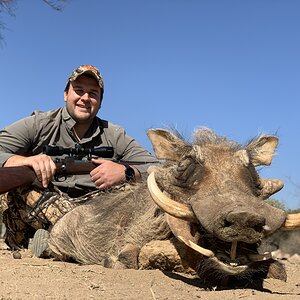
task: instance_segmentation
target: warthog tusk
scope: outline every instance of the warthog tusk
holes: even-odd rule
[[[297,214],[288,214],[284,224],[282,225],[281,229],[284,230],[290,230],[299,229],[300,227],[300,213],[295,213]]]
[[[178,240],[179,240],[197,252],[207,257],[213,257],[215,256],[213,252],[210,250],[202,247],[189,240],[185,240],[182,236],[177,236]]]
[[[225,272],[230,275],[238,275],[247,270],[248,268],[248,266],[247,265],[237,266],[227,265],[224,263],[220,261],[219,261],[217,257],[212,257],[214,258],[210,258],[212,262],[213,260],[218,266],[218,268],[224,272]]]
[[[251,261],[263,261],[268,260],[272,258],[272,254],[270,252],[266,252],[263,254],[249,254],[248,256]]]
[[[166,218],[169,226],[172,232],[176,238],[190,248],[203,255],[207,257],[215,257],[214,253],[210,250],[202,247],[197,244],[196,244],[198,239],[194,236],[192,236],[191,231],[191,223],[187,221],[177,218],[168,214]]]
[[[236,257],[237,241],[233,241],[231,245],[230,258],[232,260],[234,260]]]
[[[271,233],[271,227],[269,225],[265,225],[262,227],[265,233],[268,234],[270,231]]]
[[[156,183],[155,178],[155,171],[153,171],[148,177],[147,182],[149,191],[154,201],[162,210],[171,215],[175,217],[193,222],[197,222],[198,224],[198,221],[194,213],[191,208],[187,205],[178,202],[171,199],[164,194],[159,188]]]

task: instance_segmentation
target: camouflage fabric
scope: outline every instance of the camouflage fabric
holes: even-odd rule
[[[55,224],[57,220],[81,202],[85,201],[86,197],[82,197],[79,199],[70,198],[67,194],[61,192],[53,187],[54,190],[47,190],[43,191],[38,189],[33,189],[28,187],[26,188],[20,188],[14,191],[1,195],[0,200],[3,213],[3,222],[6,227],[6,236],[5,243],[12,249],[27,248],[29,240],[34,234],[37,229],[50,229]]]
[[[29,238],[31,238],[36,230],[40,228],[48,228],[48,223],[39,222],[36,220],[29,220],[29,215],[31,210],[30,206],[26,204],[27,198],[30,199],[28,202],[32,201],[35,197],[37,200],[40,195],[37,191],[30,191],[19,189],[12,192],[7,193],[1,199],[1,206],[4,207],[3,216],[3,222],[6,227],[6,237],[5,241],[8,246],[12,249],[18,249],[23,247],[27,247]]]
[[[67,81],[67,87],[70,81],[71,82],[75,81],[77,77],[82,75],[85,74],[83,73],[92,75],[98,82],[99,86],[103,91],[104,89],[104,85],[103,78],[98,68],[95,67],[90,65],[82,65],[80,66],[74,70],[72,72]]]

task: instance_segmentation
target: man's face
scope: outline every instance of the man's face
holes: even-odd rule
[[[100,88],[96,79],[82,75],[70,84],[68,90],[64,92],[64,98],[66,102],[66,106],[69,113],[76,122],[84,124],[85,123],[90,124],[97,113],[100,107],[101,103],[101,93]]]

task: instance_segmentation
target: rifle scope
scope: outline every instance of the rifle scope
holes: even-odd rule
[[[114,154],[114,150],[113,147],[105,146],[86,148],[83,147],[79,145],[75,145],[75,147],[71,148],[66,148],[58,146],[55,146],[47,145],[43,147],[43,153],[50,156],[57,156],[66,155],[64,154],[71,156],[86,156],[90,159],[92,155],[103,158],[112,158]]]

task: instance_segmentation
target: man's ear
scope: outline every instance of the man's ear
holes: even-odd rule
[[[67,93],[68,92],[64,91],[64,100],[66,103],[67,99]]]

